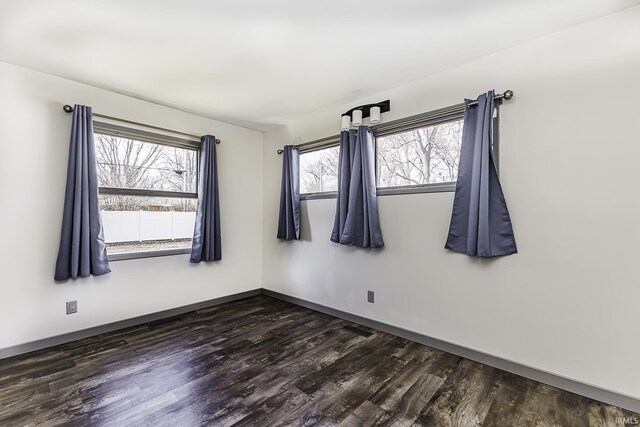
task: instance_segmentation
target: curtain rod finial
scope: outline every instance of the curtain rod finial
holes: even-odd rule
[[[64,112],[69,113],[73,112],[74,110],[74,108],[72,106],[68,105],[64,105],[63,108]]]
[[[278,151],[277,149],[277,154],[282,154],[283,152],[282,148],[281,150],[280,148]]]
[[[503,98],[507,100],[509,100],[513,98],[514,94],[515,93],[511,90],[506,90],[503,94]]]
[[[221,142],[221,140],[219,139],[215,139],[215,143],[218,144],[222,143]]]

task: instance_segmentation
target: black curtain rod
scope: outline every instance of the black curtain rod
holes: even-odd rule
[[[494,100],[500,102],[503,100],[510,100],[513,98],[514,94],[515,93],[511,90],[507,90],[503,93],[494,95]],[[478,101],[473,101],[469,103],[468,102],[467,106],[476,106],[478,105]]]
[[[131,124],[148,128],[181,135],[201,140],[202,136],[200,136],[183,132],[142,123],[110,116],[96,113],[94,113],[93,116],[112,120],[129,124]],[[68,104],[63,106],[64,112],[69,113],[73,112],[74,108]],[[215,139],[216,144],[220,144],[221,140],[219,139]]]
[[[494,95],[494,100],[500,102],[504,100],[511,100],[515,93],[511,90],[506,90],[505,92]],[[306,146],[311,145],[315,145],[326,140],[334,140],[340,136],[338,135],[331,137],[300,144],[294,146],[295,149]],[[462,103],[449,107],[445,107],[445,109],[450,109],[458,107],[463,108],[466,104]],[[472,101],[465,106],[469,107],[478,105],[478,101]],[[282,154],[284,150],[278,149],[276,154]],[[347,114],[360,107],[355,108],[350,110]],[[433,111],[439,111],[438,109]]]

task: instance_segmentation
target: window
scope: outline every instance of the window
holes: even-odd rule
[[[94,130],[97,171],[99,187],[99,202],[107,250],[110,260],[173,254],[190,252],[194,228],[197,194],[199,143],[105,124],[94,123]]]
[[[403,187],[427,187],[434,184],[451,184],[456,182],[460,154],[462,134],[462,119],[441,123],[422,126],[394,133],[376,137],[377,151],[377,182],[378,188]]]
[[[299,157],[300,177],[300,191],[301,195],[306,195],[316,193],[337,192],[338,167],[339,161],[339,145],[334,145],[311,151],[301,152]]]
[[[369,127],[373,133],[376,152],[376,183],[379,195],[429,192],[454,191],[460,158],[463,126],[464,103],[422,114]],[[339,156],[338,136],[303,145],[300,155],[300,187],[301,199],[326,198],[335,197],[337,189]]]

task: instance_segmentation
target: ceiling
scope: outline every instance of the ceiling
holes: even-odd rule
[[[136,0],[75,0],[0,0],[0,60],[262,131],[304,113],[354,100],[389,89],[543,35],[638,4],[640,0],[431,0],[362,1],[336,0],[309,1],[299,0]]]

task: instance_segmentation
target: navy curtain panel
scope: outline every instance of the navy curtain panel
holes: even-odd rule
[[[283,150],[283,162],[278,226],[277,235],[277,239],[290,240],[300,240],[300,205],[299,182],[299,152],[291,145],[286,145]]]
[[[338,192],[334,226],[331,238],[333,242],[361,247],[383,247],[384,243],[379,223],[375,173],[375,152],[372,135],[367,126],[360,126],[358,130],[341,131],[340,142]]]
[[[72,278],[102,275],[110,272],[99,209],[97,172],[91,107],[75,105],[73,114],[65,194],[62,228],[54,279],[59,280],[64,280]]]
[[[202,136],[197,208],[190,262],[197,263],[204,261],[217,261],[222,259],[219,195],[217,165],[216,138],[210,135]]]
[[[480,257],[492,257],[512,254],[517,252],[511,221],[494,162],[493,149],[493,141],[498,135],[498,124],[497,113],[494,120],[494,109],[498,107],[494,102],[494,92],[490,91],[477,99],[477,106],[469,106],[470,100],[465,100],[465,107],[461,153],[459,168],[449,233],[445,248],[454,251]]]

